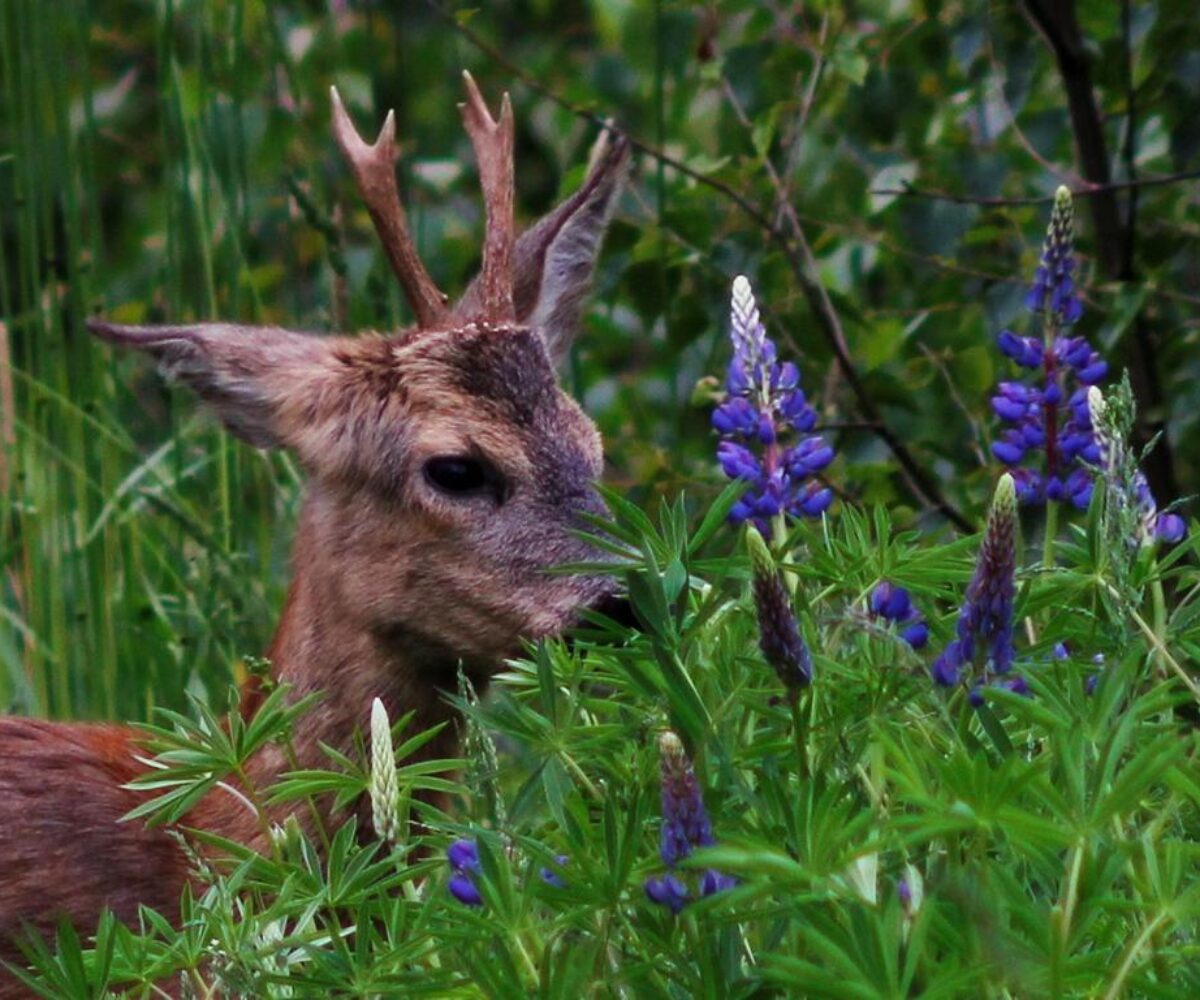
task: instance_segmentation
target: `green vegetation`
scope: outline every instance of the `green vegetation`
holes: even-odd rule
[[[257,740],[286,738],[294,719],[275,701],[222,742],[205,725],[246,658],[264,650],[287,584],[287,541],[302,482],[293,462],[238,445],[142,363],[91,341],[82,322],[93,311],[127,322],[218,317],[312,329],[395,329],[408,317],[330,136],[326,91],[336,82],[362,124],[397,108],[404,188],[420,249],[440,287],[460,290],[477,265],[482,213],[456,106],[464,66],[490,95],[511,89],[517,118],[518,212],[528,220],[577,183],[598,121],[613,116],[641,145],[637,168],[608,240],[585,330],[563,378],[605,432],[615,521],[609,541],[639,616],[637,631],[597,624],[571,643],[548,641],[511,666],[482,705],[459,691],[471,727],[457,812],[442,816],[408,798],[438,778],[398,766],[399,807],[424,819],[421,837],[358,847],[350,826],[331,832],[324,857],[295,830],[279,830],[271,858],[238,855],[186,907],[183,931],[148,913],[139,933],[106,922],[85,949],[72,933],[34,955],[45,996],[153,995],[151,983],[182,970],[200,995],[856,996],[1191,996],[1199,993],[1197,857],[1196,534],[1173,548],[1130,545],[1134,460],[1124,461],[1120,492],[1097,490],[1088,511],[1061,510],[1050,533],[1037,512],[1023,512],[1014,601],[1016,666],[1033,696],[990,687],[981,705],[932,685],[929,667],[954,635],[1000,464],[989,450],[1003,429],[987,399],[1014,368],[995,340],[1006,326],[1024,334],[1025,298],[1057,186],[1076,192],[1080,332],[1131,384],[1139,406],[1128,458],[1160,434],[1140,463],[1161,506],[1196,491],[1200,470],[1194,195],[1200,163],[1200,24],[1189,2],[858,5],[532,3],[445,12],[438,4],[0,3],[0,399],[3,584],[0,603],[0,709],[65,718],[159,719],[162,750],[192,748],[171,775],[165,811],[238,768]],[[812,657],[813,685],[787,692],[760,653],[746,545],[724,519],[740,491],[724,488],[709,418],[729,359],[729,288],[734,274],[749,275],[782,357],[796,362],[836,461],[820,473],[840,494],[825,518],[778,526],[770,541]],[[646,898],[644,881],[661,877],[658,734],[676,731],[695,767],[717,844],[680,863],[681,878],[716,869],[739,882],[672,912]],[[882,580],[905,587],[930,626],[929,648],[915,651],[867,607]],[[256,792],[266,800],[367,788],[366,756]],[[457,838],[476,844],[478,907],[454,898],[444,850]]]

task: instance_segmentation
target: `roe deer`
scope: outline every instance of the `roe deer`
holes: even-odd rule
[[[467,100],[459,107],[478,162],[487,215],[481,273],[453,308],[428,275],[410,237],[395,178],[394,116],[389,114],[373,146],[360,139],[336,91],[332,90],[333,130],[417,321],[415,327],[394,335],[322,336],[220,323],[141,327],[89,322],[92,332],[115,344],[144,350],[197,392],[235,434],[259,448],[291,448],[310,479],[293,546],[293,581],[269,654],[274,676],[298,696],[321,690],[325,695],[295,734],[299,767],[321,766],[321,742],[350,752],[354,732],[367,727],[373,697],[380,696],[393,719],[411,710],[420,729],[453,719],[441,691],[454,688],[459,664],[478,685],[525,639],[557,633],[582,609],[605,600],[611,588],[602,577],[552,575],[547,568],[596,556],[575,533],[582,513],[602,511],[594,490],[603,457],[595,426],[557,384],[554,367],[575,333],[599,244],[624,173],[628,146],[619,136],[598,156],[581,188],[517,239],[514,232],[513,119],[507,94],[495,121],[466,73]],[[0,717],[0,957],[18,960],[12,941],[26,923],[46,934],[63,915],[88,935],[104,906],[129,922],[143,903],[172,916],[189,873],[184,851],[167,831],[119,821],[142,797],[123,786],[139,773],[137,730],[114,725],[70,724]],[[260,824],[235,795],[218,787],[183,822],[262,849]],[[278,747],[267,746],[252,762],[250,778],[261,786],[289,766]],[[420,752],[428,759],[455,756],[457,740],[452,723]],[[22,995],[15,982],[0,975],[0,999]]]

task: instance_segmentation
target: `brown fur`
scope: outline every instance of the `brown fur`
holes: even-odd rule
[[[601,469],[600,440],[593,424],[558,387],[550,355],[568,344],[626,156],[620,143],[595,166],[583,189],[516,241],[507,280],[516,284],[515,319],[492,320],[475,284],[441,327],[385,336],[325,337],[221,323],[149,328],[91,324],[98,335],[155,356],[171,374],[192,386],[233,432],[259,447],[289,447],[311,478],[294,543],[292,585],[270,652],[275,677],[298,695],[322,691],[323,699],[296,731],[299,767],[323,766],[321,742],[350,753],[355,732],[366,727],[373,697],[382,698],[392,718],[415,711],[417,729],[450,723],[420,754],[427,759],[455,756],[458,739],[443,691],[453,689],[460,664],[481,688],[498,662],[519,650],[520,640],[556,633],[610,589],[603,578],[549,574],[548,567],[595,556],[575,535],[582,513],[601,510],[592,487]],[[141,800],[122,786],[141,771],[132,729],[0,718],[0,959],[18,960],[12,942],[26,924],[45,934],[65,915],[86,937],[105,906],[129,922],[143,903],[173,916],[189,870],[183,849],[170,833],[118,820]],[[185,818],[185,824],[262,848],[261,824],[236,794],[218,787]],[[496,489],[465,496],[448,494],[429,479],[424,464],[435,456],[472,456],[486,462],[499,476]],[[270,745],[250,763],[249,778],[261,788],[292,762]],[[13,980],[0,977],[0,1000],[23,995]]]

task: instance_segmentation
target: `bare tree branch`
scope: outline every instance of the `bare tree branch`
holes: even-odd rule
[[[869,193],[876,196],[915,197],[967,205],[990,207],[1018,207],[1053,203],[1054,194],[1021,198],[992,197],[961,194],[934,189],[925,189],[906,184],[899,188],[872,189]],[[1110,196],[1115,192],[1128,190],[1133,193],[1140,188],[1169,185],[1200,178],[1200,170],[1192,170],[1166,175],[1111,182],[1105,185],[1088,185],[1071,191],[1072,197],[1076,199],[1085,199]]]

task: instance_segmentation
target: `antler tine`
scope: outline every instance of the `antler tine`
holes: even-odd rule
[[[400,198],[395,175],[395,113],[390,110],[374,145],[368,145],[357,132],[335,87],[331,87],[333,129],[336,140],[350,168],[395,273],[415,314],[419,328],[428,329],[441,325],[448,317],[448,301],[426,271],[409,234],[406,216]]]
[[[514,131],[512,110],[508,94],[504,93],[498,122],[493,120],[475,82],[465,70],[463,76],[468,100],[458,106],[477,158],[486,212],[486,228],[481,279],[482,306],[485,318],[495,322],[515,322],[512,260],[515,241],[514,224],[514,165],[513,161]]]

